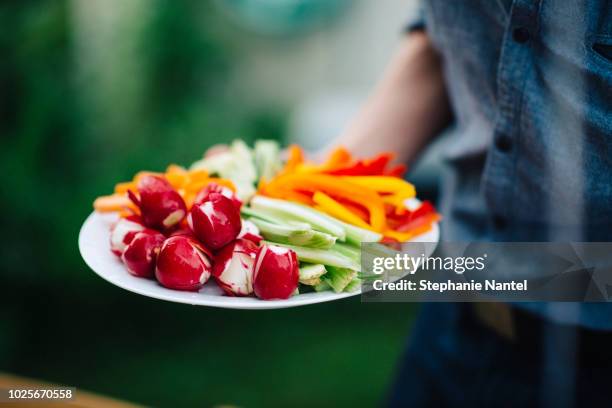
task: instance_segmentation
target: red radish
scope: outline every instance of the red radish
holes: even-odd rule
[[[208,247],[214,250],[220,249],[235,239],[240,232],[241,226],[240,212],[235,206],[232,200],[219,193],[213,193],[208,194],[207,200],[201,204],[193,206],[187,218],[188,223],[195,236]]]
[[[155,268],[155,260],[165,239],[162,233],[149,229],[145,229],[136,233],[122,255],[122,259],[129,273],[135,276],[140,277],[149,278],[153,277]]]
[[[199,192],[194,200],[194,205],[199,205],[209,200],[209,195],[212,193],[219,193],[232,200],[235,206],[240,210],[242,203],[230,188],[214,183],[210,183]]]
[[[184,235],[177,235],[167,239],[163,244],[157,259],[157,265],[155,275],[160,284],[168,288],[187,291],[197,291],[207,282],[211,274],[212,264],[211,260],[212,256],[207,249],[194,239]]]
[[[167,230],[173,228],[182,221],[186,214],[186,206],[184,200],[165,178],[151,175],[143,176],[138,182],[137,187],[139,198],[130,190],[128,190],[128,196],[139,208],[145,225],[151,228],[162,230]]]
[[[242,225],[241,230],[237,237],[239,239],[246,239],[251,241],[255,243],[255,244],[259,244],[263,239],[257,226],[252,222],[248,220],[242,220]]]
[[[137,233],[145,229],[144,225],[137,216],[131,216],[126,218],[121,218],[111,227],[110,242],[111,251],[120,258],[127,246],[132,240]]]
[[[167,233],[168,238],[175,236],[187,236],[195,239],[194,235],[190,228],[188,227],[181,227],[168,234]]]
[[[213,270],[213,275],[219,285],[228,295],[245,296],[253,293],[253,272],[254,262],[258,249],[257,245],[251,241],[244,239],[238,239],[224,247],[216,254]]]
[[[297,288],[299,277],[299,267],[296,253],[288,248],[272,245],[265,245],[260,248],[255,260],[255,264],[253,280],[253,286],[255,295],[260,298],[265,300],[276,299],[286,299],[292,295]]]

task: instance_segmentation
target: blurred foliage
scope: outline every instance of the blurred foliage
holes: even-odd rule
[[[0,2],[0,168],[5,186],[0,190],[3,232],[1,280],[6,293],[0,301],[0,370],[68,384],[155,406],[182,406],[232,403],[245,406],[346,405],[375,404],[383,395],[397,357],[412,308],[397,314],[397,305],[360,305],[358,299],[286,311],[252,313],[183,306],[147,299],[108,285],[85,267],[77,249],[77,235],[95,196],[110,192],[115,182],[128,179],[139,169],[161,170],[170,162],[188,165],[212,145],[240,137],[250,140],[263,137],[281,140],[285,130],[285,114],[273,108],[246,106],[224,87],[242,47],[249,45],[226,35],[226,25],[210,2],[128,0],[22,1]]]

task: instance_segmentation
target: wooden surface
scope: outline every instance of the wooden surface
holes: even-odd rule
[[[21,408],[40,407],[46,408],[67,407],[94,407],[117,408],[135,408],[141,406],[98,395],[78,389],[77,389],[75,398],[71,400],[59,400],[55,401],[47,400],[21,400],[15,403],[0,403],[0,408],[11,405]],[[71,385],[66,385],[54,384],[22,377],[20,377],[5,373],[0,373],[0,389],[4,389],[19,388],[23,389],[32,388],[38,388],[71,387]]]

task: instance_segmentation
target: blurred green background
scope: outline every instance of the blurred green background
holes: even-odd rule
[[[79,227],[91,210],[91,201],[98,195],[110,192],[117,181],[130,179],[140,169],[161,170],[170,162],[188,164],[201,156],[207,147],[239,137],[249,140],[264,137],[284,141],[312,131],[299,124],[313,116],[293,96],[316,81],[323,89],[340,74],[329,74],[324,82],[297,70],[313,53],[288,58],[273,66],[283,74],[274,85],[281,94],[276,98],[270,82],[260,81],[270,70],[256,63],[290,53],[333,35],[338,47],[350,40],[348,24],[366,22],[353,2],[301,1],[292,9],[258,12],[258,1],[95,1],[1,1],[0,5],[0,168],[4,185],[0,192],[4,238],[1,246],[3,294],[0,301],[0,371],[70,385],[133,402],[158,406],[212,406],[226,403],[241,406],[370,406],[380,404],[385,395],[416,309],[408,304],[361,304],[359,298],[289,310],[248,312],[186,306],[149,299],[112,286],[87,269],[77,250]],[[382,60],[356,79],[367,89]],[[318,59],[322,66],[334,66],[334,49]],[[400,2],[387,2],[386,12],[393,15]],[[354,63],[340,57],[337,62],[344,69]],[[345,82],[345,89],[359,88]]]

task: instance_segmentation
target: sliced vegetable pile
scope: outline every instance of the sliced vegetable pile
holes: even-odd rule
[[[401,178],[406,170],[404,165],[390,166],[393,156],[389,153],[384,153],[367,160],[355,160],[343,147],[333,151],[325,163],[318,165],[306,162],[301,148],[292,145],[288,161],[282,170],[270,180],[262,179],[259,186],[259,193],[270,197],[299,202],[352,225],[382,234],[388,240],[402,242],[428,231],[440,218],[430,202],[421,203],[414,199],[416,194],[414,186]]]
[[[261,299],[285,299],[304,290],[354,291],[360,287],[360,246],[361,242],[403,241],[428,230],[439,217],[431,204],[416,201],[414,187],[400,178],[405,169],[401,166],[389,167],[392,155],[384,154],[368,160],[355,160],[343,149],[335,150],[323,165],[305,162],[301,148],[291,147],[288,161],[282,166],[279,145],[270,141],[257,141],[253,149],[236,140],[227,151],[194,163],[190,170],[172,164],[164,173],[140,172],[129,182],[116,184],[114,194],[96,199],[94,209],[99,212],[117,212],[121,216],[111,229],[111,249],[124,263],[128,272],[134,276],[155,279],[163,286],[174,290],[197,291],[212,277],[227,294],[233,296],[256,296]]]

